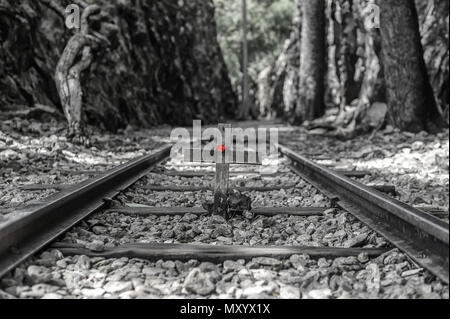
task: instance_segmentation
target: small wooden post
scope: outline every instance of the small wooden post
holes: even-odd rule
[[[214,195],[214,202],[212,207],[207,210],[222,216],[228,216],[230,207],[228,200],[230,169],[231,164],[261,165],[261,163],[257,152],[246,150],[244,145],[239,146],[239,152],[235,147],[233,139],[233,134],[226,134],[227,129],[232,130],[232,124],[219,124],[218,127],[219,136],[215,137],[218,139],[214,153],[214,162],[209,158],[194,159],[194,153],[203,151],[206,149],[192,147],[184,150],[184,157],[186,162],[196,162],[198,161],[214,163],[216,164]],[[256,162],[252,160],[256,158]],[[208,190],[203,188],[200,190]]]
[[[216,151],[217,156],[216,157],[216,176],[215,195],[216,199],[218,194],[219,197],[226,198],[228,193],[229,187],[229,179],[230,163],[226,161],[227,147],[231,147],[230,145],[226,145],[226,141],[225,140],[226,136],[225,132],[227,128],[231,129],[232,126],[229,124],[219,124],[219,130],[222,137],[222,145],[218,145],[218,149]]]

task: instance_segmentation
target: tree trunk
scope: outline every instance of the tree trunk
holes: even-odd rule
[[[295,116],[295,124],[300,124],[306,120],[310,121],[323,115],[325,110],[324,98],[325,94],[326,53],[325,6],[325,0],[304,0],[302,4],[302,27],[300,65],[300,77],[299,100]]]
[[[427,73],[419,28],[417,12],[413,0],[397,0],[395,1],[380,1],[381,11],[381,22],[382,56],[384,68],[390,119],[394,125],[403,130],[414,132],[425,130],[434,130],[442,125]]]
[[[239,118],[243,120],[247,120],[249,115],[250,110],[249,103],[249,89],[248,66],[248,40],[247,38],[248,34],[247,23],[247,0],[242,0],[242,28],[243,32],[242,43],[242,71],[243,75],[242,90],[242,103],[240,111]]]
[[[82,73],[89,68],[93,60],[93,55],[91,46],[97,41],[93,36],[89,35],[89,18],[100,13],[101,11],[100,7],[96,5],[90,5],[84,9],[81,19],[81,30],[73,36],[69,41],[57,65],[55,75],[55,81],[63,109],[68,122],[68,135],[72,138],[82,138],[84,134],[84,124],[82,121],[82,114],[83,94],[81,80]],[[54,3],[47,1],[43,1],[49,3]],[[57,5],[52,6],[57,8]]]
[[[448,40],[449,28],[448,19],[449,21],[449,1],[431,0],[427,2],[416,0],[416,5],[419,16],[419,22],[422,38],[422,45],[424,49],[424,57],[427,67],[431,85],[433,89],[439,112],[441,113],[448,127],[449,92],[449,44]]]
[[[333,37],[330,49],[330,57],[329,65],[333,65],[335,71],[335,75],[339,84],[337,90],[337,99],[340,109],[340,114],[344,116],[345,107],[358,98],[358,94],[361,88],[360,83],[355,81],[356,68],[358,59],[357,53],[358,45],[358,13],[352,0],[337,0],[339,1],[328,0],[328,4],[331,18],[329,22]]]
[[[92,55],[91,50],[87,43],[88,43],[87,38],[76,35],[69,42],[58,64],[55,74],[55,81],[60,98],[64,113],[68,122],[69,136],[73,137],[77,137],[84,134],[82,118],[82,98],[83,96],[81,82],[81,73],[88,68],[92,61]],[[82,57],[79,63],[73,64],[74,60],[81,52]]]
[[[260,115],[268,119],[281,118],[287,120],[293,117],[298,101],[300,59],[301,21],[301,2],[304,0],[295,0],[295,4],[293,18],[292,31],[289,39],[285,41],[283,50],[273,64],[269,66],[260,73],[258,79],[258,103]]]

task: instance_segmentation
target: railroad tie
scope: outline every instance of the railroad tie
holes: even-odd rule
[[[214,187],[208,186],[195,186],[191,185],[181,186],[172,185],[168,186],[152,185],[147,185],[142,188],[150,191],[161,192],[201,192],[214,191]],[[288,190],[296,188],[296,185],[282,185],[280,186],[265,186],[257,187],[259,186],[249,187],[229,187],[232,189],[242,192],[268,192],[275,191]],[[373,189],[393,196],[397,196],[398,194],[395,186],[389,185],[369,185],[367,186]]]
[[[204,172],[196,171],[186,171],[169,170],[165,171],[155,171],[151,173],[158,174],[175,177],[191,178],[198,177],[211,176],[215,176],[215,172],[211,171]],[[268,173],[246,170],[248,171],[234,171],[230,172],[230,176],[241,176],[245,175],[267,177],[276,177],[280,173],[285,173],[283,172],[272,173]],[[336,170],[336,172],[350,178],[362,178],[371,175],[371,172],[367,171],[345,170]]]
[[[377,257],[387,252],[390,249],[382,248],[346,248],[324,247],[277,246],[228,246],[181,244],[160,244],[156,243],[146,244],[129,244],[112,248],[101,248],[94,250],[87,249],[82,246],[74,244],[56,243],[50,247],[56,249],[66,256],[84,255],[93,258],[97,257],[108,258],[124,258],[122,257],[142,259],[153,261],[164,260],[175,260],[186,262],[190,260],[194,260],[214,262],[223,262],[229,260],[249,260],[260,257],[265,257],[283,259],[287,259],[294,255],[300,255],[305,254],[315,259],[326,258],[353,257],[364,253],[371,257]]]
[[[105,211],[107,213],[112,213],[112,212],[124,214],[145,216],[149,215],[172,216],[191,214],[196,215],[204,215],[209,213],[204,208],[200,207],[119,207],[115,208],[111,208]],[[251,210],[254,215],[265,216],[287,215],[294,216],[322,216],[328,208],[312,207],[295,207],[291,208],[283,207],[258,207]]]
[[[213,191],[216,189],[211,186],[165,186],[152,185],[148,185],[143,187],[144,189],[152,191],[160,192],[164,192],[168,191],[173,192],[202,192]],[[285,186],[263,187],[229,187],[232,189],[242,192],[252,192],[250,191],[259,192],[265,192],[278,191],[292,189],[296,187],[295,185],[287,185]]]
[[[29,191],[43,191],[48,190],[63,191],[75,185],[55,184],[33,184],[31,185],[23,185],[18,187],[22,190]]]

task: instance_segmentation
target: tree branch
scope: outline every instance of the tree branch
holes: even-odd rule
[[[58,3],[52,0],[40,0],[41,2],[42,3],[48,7],[56,13],[63,18],[65,17],[65,9]]]
[[[81,31],[80,29],[81,34],[86,35],[89,33],[89,17],[99,14],[101,12],[101,8],[97,5],[90,5],[84,10],[82,15],[81,18]]]

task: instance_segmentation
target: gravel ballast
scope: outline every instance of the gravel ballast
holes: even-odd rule
[[[268,186],[293,185],[297,187],[271,192],[249,192],[253,207],[326,207],[324,216],[297,217],[285,216],[266,217],[258,216],[239,216],[228,221],[218,216],[136,216],[113,212],[99,212],[84,221],[61,238],[60,242],[76,244],[92,249],[98,249],[132,243],[191,243],[215,245],[292,245],[316,247],[387,247],[389,252],[376,258],[370,258],[364,255],[344,258],[315,260],[305,255],[296,255],[287,260],[267,258],[255,258],[251,261],[231,260],[216,264],[193,260],[185,262],[167,260],[155,262],[127,258],[115,259],[91,258],[84,256],[65,257],[57,250],[48,250],[24,263],[0,282],[0,298],[34,298],[38,299],[79,298],[120,298],[124,299],[147,298],[279,298],[294,299],[361,298],[413,298],[448,299],[448,286],[437,280],[425,270],[417,268],[405,255],[392,248],[385,240],[344,211],[332,207],[330,201],[318,191],[292,173],[288,173],[287,162],[282,158],[279,168],[284,175],[249,178],[243,181],[243,176],[232,177],[232,184],[250,186]],[[402,134],[394,131],[378,132],[372,139],[358,138],[351,142],[344,142],[328,138],[309,136],[301,129],[289,131],[289,143],[301,144],[301,150],[333,157],[322,162],[335,168],[369,170],[372,174],[359,181],[368,184],[394,184],[399,192],[399,199],[412,205],[437,206],[448,210],[448,168],[439,159],[448,155],[448,132],[439,136]],[[86,175],[60,174],[61,166],[73,170],[103,170],[126,161],[163,142],[167,132],[163,129],[159,131],[135,132],[123,143],[119,137],[99,135],[97,146],[89,149],[69,145],[60,137],[41,140],[43,149],[49,142],[56,149],[64,145],[66,152],[50,149],[51,155],[28,156],[27,147],[35,142],[19,136],[2,133],[0,141],[6,140],[5,145],[24,145],[24,151],[0,152],[0,160],[10,163],[17,162],[17,168],[2,168],[2,191],[0,201],[0,209],[9,209],[44,198],[53,192],[32,192],[17,191],[16,184],[73,184],[85,179]],[[141,188],[145,185],[208,186],[212,181],[212,177],[198,178],[175,177],[152,173],[118,197],[114,203],[121,206],[137,204],[160,207],[188,206],[196,208],[212,197],[212,192],[154,192]],[[173,162],[158,169],[174,169]],[[68,154],[85,154],[76,160]],[[388,146],[384,145],[386,138],[391,142]]]

